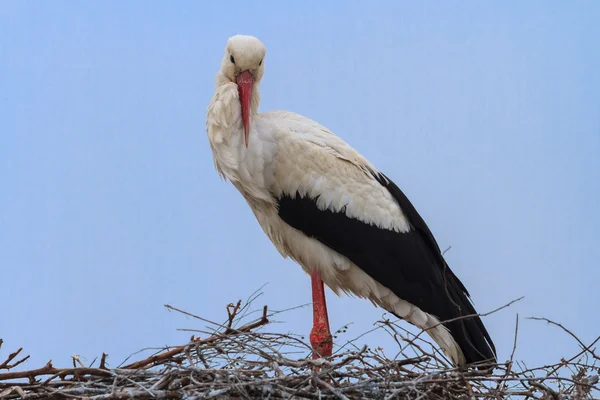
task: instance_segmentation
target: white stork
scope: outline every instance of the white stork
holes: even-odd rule
[[[220,68],[216,76],[216,91],[208,108],[206,128],[216,168],[222,179],[229,179],[246,200],[262,228],[280,253],[295,260],[311,276],[314,320],[310,338],[316,356],[331,356],[332,348],[323,282],[338,295],[342,292],[370,300],[391,313],[426,331],[456,366],[495,360],[495,347],[479,316],[466,317],[476,314],[466,289],[446,263],[432,234],[418,212],[399,188],[360,154],[328,129],[309,119],[288,111],[258,112],[260,98],[259,85],[264,73],[266,49],[258,38],[238,34],[228,39]]]

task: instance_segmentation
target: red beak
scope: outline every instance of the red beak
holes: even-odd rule
[[[253,89],[254,79],[253,75],[250,71],[246,70],[239,74],[237,78],[237,82],[242,111],[242,115],[244,127],[244,133],[246,148],[248,148],[248,143],[250,127],[250,123],[251,101]]]

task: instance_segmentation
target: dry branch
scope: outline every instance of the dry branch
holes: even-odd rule
[[[558,364],[528,369],[523,363],[514,360],[518,330],[518,317],[516,324],[513,350],[507,363],[488,365],[486,370],[461,370],[450,367],[447,361],[431,343],[409,332],[398,323],[388,320],[378,321],[375,328],[386,332],[393,337],[400,349],[396,358],[388,358],[380,348],[356,347],[353,340],[342,346],[331,358],[312,360],[309,344],[296,335],[263,332],[269,321],[267,307],[257,320],[245,322],[249,309],[249,305],[238,302],[227,305],[227,319],[222,325],[170,306],[166,308],[208,322],[212,328],[204,338],[194,338],[187,344],[170,348],[120,368],[107,368],[106,354],[102,354],[98,369],[86,366],[74,356],[72,368],[55,368],[50,361],[42,368],[23,371],[9,371],[0,374],[0,399],[84,398],[89,399],[181,399],[185,398],[218,399],[240,398],[349,399],[547,399],[590,399],[599,394],[597,358],[592,345],[587,345],[559,323],[543,320],[563,329],[577,340],[582,349],[575,357],[563,359]],[[25,360],[14,361],[22,350],[18,349],[0,363],[0,369],[11,370]]]

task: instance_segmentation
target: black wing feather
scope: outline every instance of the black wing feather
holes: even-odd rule
[[[409,233],[400,233],[378,227],[346,216],[344,210],[337,212],[317,209],[316,202],[317,198],[302,197],[297,193],[293,196],[285,195],[279,199],[279,215],[285,222],[348,258],[374,279],[383,284],[401,298],[444,321],[476,313],[469,299],[467,290],[446,264],[438,245],[429,229],[410,201],[395,184],[384,175],[373,174],[377,181],[389,191],[398,203],[412,227]],[[469,317],[445,323],[464,353],[467,363],[495,359],[495,348],[488,333],[479,317]]]
[[[449,296],[458,308],[459,316],[471,315],[477,313],[469,299],[470,295],[465,286],[452,271],[444,259],[438,244],[425,222],[407,197],[393,181],[383,174],[372,174],[382,186],[386,187],[398,203],[407,218],[415,230],[421,234],[428,245],[430,251],[437,258],[437,266],[443,270],[446,277],[446,286]],[[458,331],[467,336],[459,338],[466,343],[457,340],[465,353],[468,363],[482,360],[495,359],[496,350],[490,335],[479,317],[461,319],[455,323],[444,324],[453,332]]]

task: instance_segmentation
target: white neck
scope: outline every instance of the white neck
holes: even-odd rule
[[[258,84],[254,85],[251,108],[249,144],[247,149],[245,145],[240,101],[237,85],[219,72],[216,78],[216,90],[208,109],[206,125],[216,169],[223,178],[228,179],[242,192],[247,199],[266,201],[273,201],[267,189],[272,178],[272,172],[268,172],[266,167],[274,158],[276,151],[276,146],[272,138],[275,133],[274,128],[261,119],[257,111],[260,98]]]
[[[252,96],[251,103],[251,119],[258,113],[258,109],[260,102],[260,81],[254,83]],[[220,71],[216,73],[215,84],[218,92],[219,87],[233,83],[234,84],[229,78]]]

